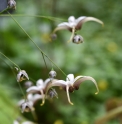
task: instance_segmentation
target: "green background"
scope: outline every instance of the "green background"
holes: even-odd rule
[[[36,105],[36,111],[39,122],[39,124],[94,124],[97,119],[100,118],[106,114],[107,110],[118,107],[122,104],[121,96],[122,92],[122,51],[121,47],[122,43],[122,15],[121,13],[122,9],[120,0],[58,0],[17,0],[17,5],[16,9],[12,14],[23,14],[26,16],[15,17],[15,18],[31,37],[46,54],[67,74],[73,73],[75,76],[80,75],[86,75],[94,77],[98,84],[100,91],[98,95],[94,94],[96,90],[94,86],[90,81],[86,81],[82,83],[79,90],[74,92],[70,94],[71,100],[74,104],[73,106],[68,103],[67,99],[66,92],[56,87],[59,97],[58,99],[54,98],[53,100],[47,100],[44,106],[40,106],[40,100]],[[22,69],[26,70],[30,78],[33,81],[34,85],[39,78],[45,79],[48,78],[48,74],[51,69],[51,64],[49,60],[45,58],[48,68],[48,70],[45,66],[42,56],[40,52],[34,45],[26,35],[10,17],[0,16],[0,51],[3,53],[18,65]],[[14,71],[14,65],[4,57],[0,54],[0,124],[12,124],[12,120],[15,120],[18,116],[23,116],[30,120],[34,121],[31,113],[25,113],[22,115],[17,105],[18,101],[23,98],[22,94],[17,83],[16,78]],[[54,41],[50,41],[49,36],[55,27],[60,23],[63,21],[67,21],[68,17],[72,15],[77,18],[81,16],[88,16],[98,18],[104,22],[104,27],[97,23],[93,22],[88,22],[82,25],[82,29],[78,32],[84,39],[84,43],[80,44],[67,43],[71,34],[68,30],[57,31],[57,39]],[[120,124],[119,117],[115,117],[109,120],[106,124]],[[66,77],[54,66],[54,68],[57,73],[57,79],[61,79],[65,80]],[[36,15],[54,17],[53,20],[47,18],[43,18],[31,17],[28,15]],[[26,89],[24,87],[24,81],[21,84],[25,93]],[[109,105],[107,104],[109,100]]]

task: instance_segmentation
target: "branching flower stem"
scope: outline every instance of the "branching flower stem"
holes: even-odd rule
[[[48,16],[35,15],[21,14],[15,14],[11,16],[15,17],[33,17],[40,18],[44,18],[54,21],[66,21],[66,19],[57,18]],[[0,16],[9,16],[11,15],[6,14],[2,14],[2,12],[0,12]],[[4,11],[8,11],[6,10],[8,9],[4,10]]]
[[[20,70],[20,67],[11,60],[4,54],[1,52],[0,53],[0,54],[10,61],[10,62]]]
[[[2,53],[0,51],[0,55],[1,54],[11,62],[20,69],[18,65],[17,65],[6,56]],[[19,87],[21,92],[25,99],[26,99],[26,97],[19,82],[18,83]],[[1,60],[5,62],[5,64],[9,66],[11,69],[13,71],[11,66],[2,59],[0,57]]]
[[[16,23],[23,31],[33,43],[39,50],[42,54],[43,57],[43,54],[46,58],[47,57],[50,62],[54,65],[66,76],[68,76],[62,71],[64,70],[62,70],[52,61],[53,60],[49,58],[42,50],[32,39],[24,29],[15,19],[9,12],[8,13],[11,17]]]

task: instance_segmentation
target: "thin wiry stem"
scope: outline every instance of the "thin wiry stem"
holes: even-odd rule
[[[66,19],[57,18],[48,16],[34,15],[20,14],[12,14],[13,17],[33,17],[40,18],[44,18],[54,21],[66,21]],[[9,16],[11,15],[5,14],[1,14],[0,16]],[[7,10],[6,9],[6,11],[7,11]]]
[[[0,12],[0,15],[4,12],[10,9],[8,8],[4,9],[4,10]]]
[[[11,62],[20,69],[18,65],[17,65],[6,56],[2,53],[0,51],[1,54]],[[20,90],[24,97],[26,99],[25,95],[19,82],[18,83]],[[2,59],[0,58],[2,60],[7,64],[5,65],[8,65],[11,69],[13,71],[12,67]]]
[[[20,67],[16,64],[4,54],[1,52],[0,53],[2,55],[7,59],[14,65],[20,69]]]
[[[66,76],[67,76],[54,62],[44,53],[40,47],[38,47],[38,46],[32,39],[24,29],[25,28],[21,28],[23,27],[16,21],[12,15],[8,12],[8,13],[11,17],[16,23],[23,31],[33,43],[39,50],[42,54],[43,53],[44,56],[48,58],[49,61],[53,64]]]

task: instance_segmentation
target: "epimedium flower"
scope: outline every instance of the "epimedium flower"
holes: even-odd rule
[[[47,84],[50,82],[52,82],[51,79],[47,79],[44,81],[41,79],[39,79],[38,81],[37,79],[36,86],[32,86],[30,87],[26,90],[27,94],[34,93],[36,93],[41,94],[42,98],[42,100],[41,107],[45,102],[45,98],[48,97],[52,98],[53,97],[57,97],[57,94],[55,90],[53,89],[48,89],[47,91]]]
[[[62,80],[54,80],[56,79],[52,80],[53,81],[49,83],[47,87],[47,89],[54,86],[60,86],[65,90],[66,90],[68,101],[72,106],[73,104],[70,100],[69,92],[73,92],[74,90],[78,90],[81,83],[87,80],[89,80],[93,82],[95,84],[97,91],[95,94],[98,94],[99,90],[96,82],[95,79],[89,76],[77,76],[75,79],[73,74],[69,74],[68,76],[67,74],[66,81]]]
[[[31,101],[26,100],[25,102],[21,104],[20,109],[21,107],[21,111],[22,113],[25,112],[29,112],[34,110],[33,106],[33,102]]]
[[[20,82],[24,80],[29,80],[29,79],[28,75],[25,70],[19,70],[16,66],[15,68],[17,72],[17,82]]]
[[[24,112],[29,112],[34,110],[34,106],[37,101],[43,98],[43,96],[39,94],[36,94],[32,95],[34,94],[29,94],[27,97],[27,99],[23,99],[19,101],[18,106],[20,106],[22,114]]]
[[[16,2],[13,0],[8,0],[8,6],[6,6],[10,9],[16,9]]]
[[[86,22],[90,21],[94,21],[103,25],[103,22],[100,20],[96,18],[92,17],[90,17],[82,16],[76,19],[75,18],[74,16],[70,16],[68,19],[68,22],[63,22],[59,24],[58,25],[54,30],[52,36],[54,34],[59,30],[64,30],[65,29],[70,31],[71,33],[72,31],[72,34],[69,41],[71,41],[73,38],[76,31],[81,29],[83,24]]]
[[[80,35],[74,35],[73,40],[72,38],[72,42],[76,44],[83,43],[84,41],[82,36]]]
[[[52,79],[56,77],[57,73],[53,70],[52,69],[49,73],[49,77]]]

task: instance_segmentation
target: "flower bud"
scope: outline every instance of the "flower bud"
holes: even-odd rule
[[[24,80],[29,80],[29,78],[25,70],[20,70],[17,75],[17,82],[20,82]]]
[[[80,35],[75,35],[73,38],[72,42],[78,44],[83,43],[83,41],[84,41],[82,36]]]
[[[54,33],[55,34],[51,34],[51,38],[52,40],[56,40],[57,39],[57,35]]]
[[[54,97],[58,98],[58,95],[56,91],[54,90],[56,89],[51,88],[48,92],[49,97],[52,98]]]
[[[49,77],[51,78],[55,78],[57,74],[56,73],[56,72],[52,70],[52,71],[49,72]]]
[[[9,0],[8,2],[8,6],[6,6],[10,9],[16,9],[16,2],[13,0]]]

